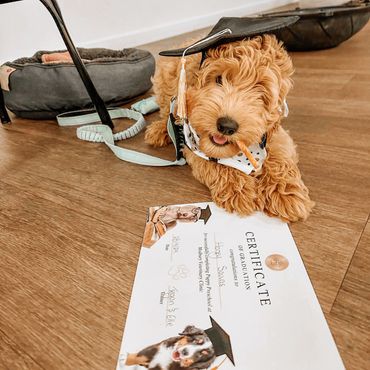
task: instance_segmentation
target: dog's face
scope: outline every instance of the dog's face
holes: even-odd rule
[[[193,205],[187,205],[183,206],[171,206],[167,207],[165,215],[168,217],[172,218],[174,220],[178,220],[182,222],[196,222],[199,218],[201,213],[201,209],[200,207],[196,207]]]
[[[192,205],[188,205],[186,206],[182,206],[178,207],[177,214],[177,218],[183,222],[194,222],[198,220],[201,212],[201,208],[200,207],[196,207]]]
[[[215,358],[215,354],[212,343],[204,331],[193,326],[187,326],[184,331],[180,333],[181,337],[179,341],[175,345],[172,354],[172,360],[180,364],[181,368],[198,369],[207,369],[211,365]]]
[[[239,151],[235,141],[241,141],[248,146],[254,143],[259,143],[264,133],[273,130],[280,122],[284,100],[291,86],[290,76],[293,72],[292,62],[286,51],[274,36],[264,35],[264,36],[220,46],[207,52],[207,57],[201,67],[192,78],[192,82],[189,86],[187,94],[188,117],[190,122],[200,137],[200,148],[208,157],[225,158],[236,155]]]

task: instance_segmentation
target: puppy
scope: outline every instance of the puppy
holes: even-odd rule
[[[293,72],[292,61],[280,42],[273,35],[265,35],[218,46],[217,48],[208,50],[206,59],[202,63],[200,54],[187,57],[187,102],[188,120],[197,136],[197,150],[203,154],[203,158],[195,151],[185,147],[183,151],[186,159],[192,170],[194,177],[209,188],[214,202],[227,211],[247,215],[258,209],[286,221],[294,221],[303,220],[307,218],[314,204],[310,199],[308,190],[302,181],[298,165],[298,158],[293,140],[280,124],[283,116],[285,99],[292,85],[291,76]],[[161,57],[158,62],[153,82],[157,101],[160,106],[161,119],[151,124],[147,129],[145,138],[146,142],[157,147],[166,145],[170,142],[166,127],[169,111],[170,99],[177,94],[177,86],[180,73],[180,58]],[[251,164],[244,158],[238,169],[220,163],[232,158],[238,166],[238,156],[241,155],[238,142],[250,148],[255,148],[258,154],[264,154],[259,167],[247,174],[239,169],[243,164],[251,169]],[[265,152],[258,153],[258,145]]]
[[[196,369],[206,369],[211,365],[215,358],[215,354],[212,343],[204,331],[193,326],[187,326],[183,332],[179,336],[167,339],[157,344],[148,347],[135,354],[127,354],[126,366],[140,365],[152,370],[167,370]]]

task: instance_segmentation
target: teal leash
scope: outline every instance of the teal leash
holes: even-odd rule
[[[109,114],[112,119],[123,118],[128,118],[136,121],[132,126],[118,133],[113,133],[110,127],[101,123],[91,125],[91,123],[100,122],[99,114],[84,110],[65,113],[57,116],[58,124],[63,127],[70,126],[82,126],[77,128],[77,137],[84,141],[99,143],[105,143],[117,158],[121,160],[136,164],[148,166],[172,166],[176,165],[181,166],[186,164],[186,160],[183,158],[181,150],[183,142],[182,137],[182,133],[178,125],[175,124],[174,113],[176,99],[171,99],[170,113],[167,124],[168,133],[175,148],[176,152],[176,160],[172,161],[153,156],[133,150],[123,148],[115,145],[115,141],[125,140],[134,137],[146,127],[147,123],[142,113],[131,109],[119,108],[108,109]],[[149,104],[153,105],[153,98],[150,98],[134,104],[138,107],[148,111],[147,106]],[[159,108],[156,104],[157,110]]]

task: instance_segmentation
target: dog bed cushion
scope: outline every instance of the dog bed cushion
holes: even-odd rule
[[[367,1],[352,1],[343,5],[334,7],[312,8],[303,9],[297,8],[296,10],[265,14],[264,17],[276,17],[299,16],[300,19],[295,23],[284,28],[277,30],[275,34],[279,39],[283,41],[288,50],[293,51],[308,51],[325,49],[335,47],[350,38],[364,27],[367,23],[370,17],[370,3]]]
[[[64,112],[92,107],[91,100],[74,64],[67,62],[43,64],[41,57],[46,54],[66,52],[65,51],[40,51],[30,58],[21,58],[5,64],[15,70],[9,75],[9,91],[3,91],[5,103],[8,109],[20,117],[35,119],[50,119]],[[154,73],[155,67],[154,57],[148,51],[131,48],[120,50],[114,50],[98,48],[89,49],[79,48],[78,50],[89,74],[99,94],[107,105],[116,106],[131,100],[151,88],[151,77]]]

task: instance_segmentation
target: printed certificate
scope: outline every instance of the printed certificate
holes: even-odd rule
[[[258,213],[244,218],[228,213],[211,203],[154,207],[149,209],[146,227],[121,348],[116,370],[170,370],[193,369],[252,370],[340,370],[344,367],[288,226],[280,220]]]

